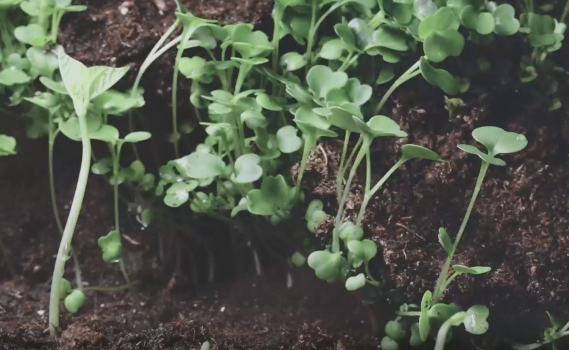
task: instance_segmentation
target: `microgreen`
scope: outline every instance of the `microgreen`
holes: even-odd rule
[[[15,138],[6,135],[0,134],[0,157],[3,156],[12,155],[16,154],[16,145],[17,143]]]
[[[442,304],[441,300],[450,283],[457,277],[464,274],[478,275],[487,273],[491,271],[491,267],[477,266],[471,267],[460,265],[452,265],[453,273],[449,276],[452,261],[464,232],[478,196],[481,190],[483,182],[490,165],[506,166],[506,162],[494,156],[501,154],[517,153],[527,146],[527,139],[523,135],[505,131],[496,127],[481,127],[474,130],[472,134],[473,138],[487,147],[488,153],[484,153],[474,146],[466,145],[458,145],[459,149],[471,154],[477,155],[482,161],[481,169],[470,202],[456,238],[452,240],[445,228],[439,228],[438,239],[447,256],[446,262],[439,276],[437,283],[433,292],[427,290],[423,296],[419,311],[409,311],[403,308],[398,312],[398,316],[419,317],[418,328],[419,337],[422,342],[426,341],[429,335],[436,333],[436,350],[442,350],[448,338],[451,327],[463,324],[468,332],[477,335],[484,334],[489,328],[487,320],[489,313],[488,308],[480,305],[474,306],[464,312],[454,304]],[[407,156],[416,155],[417,151],[413,150]],[[415,334],[415,342],[419,343],[417,336]],[[437,320],[439,323],[432,323],[431,320]],[[440,325],[437,330],[436,325]]]
[[[77,116],[83,148],[81,167],[76,191],[63,234],[56,261],[52,281],[50,301],[50,313],[49,318],[51,335],[55,336],[56,330],[59,325],[59,291],[66,261],[71,249],[72,239],[83,201],[89,173],[91,153],[91,147],[86,117],[88,105],[91,100],[106,91],[126,74],[128,69],[119,69],[103,67],[96,67],[88,68],[78,61],[73,59],[60,50],[58,58],[60,72],[67,91],[70,93]]]

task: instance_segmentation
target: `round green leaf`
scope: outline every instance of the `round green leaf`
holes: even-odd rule
[[[18,27],[14,30],[14,35],[18,40],[22,42],[33,46],[42,47],[48,43],[52,39],[49,37],[47,37],[44,29],[41,25],[33,23],[26,26],[22,26]]]
[[[239,24],[234,26],[231,35],[232,46],[241,54],[243,58],[248,58],[266,54],[272,50],[273,48],[270,43],[266,34],[261,31],[253,31],[250,25],[244,24]]]
[[[454,95],[460,92],[460,85],[458,80],[453,75],[446,71],[442,69],[438,69],[431,66],[427,59],[421,56],[420,63],[420,70],[422,74],[426,81],[432,85],[440,87],[446,94],[450,95]]]
[[[489,310],[486,306],[480,305],[475,305],[468,309],[466,313],[466,316],[463,321],[466,331],[472,334],[479,335],[486,333],[489,327],[487,320],[489,314]]]
[[[147,132],[132,132],[125,136],[124,140],[125,142],[136,143],[147,140],[151,138],[151,134]]]
[[[467,145],[461,144],[457,146],[459,147],[458,148],[468,153],[479,156],[482,160],[491,164],[499,166],[505,166],[506,164],[502,159],[496,158],[484,153],[477,148],[471,145]]]
[[[65,121],[59,121],[59,128],[63,134],[73,140],[77,141],[81,141],[81,135],[79,121],[77,117],[72,117]],[[99,130],[102,126],[102,118],[98,117],[88,116],[85,118],[87,126],[87,130],[90,135],[94,133]]]
[[[63,278],[60,286],[59,293],[60,300],[64,300],[68,295],[72,293],[73,289],[71,284],[67,279]]]
[[[412,347],[416,348],[422,346],[424,342],[423,341],[420,336],[419,327],[419,323],[415,323],[411,325],[411,336],[409,342]]]
[[[386,350],[398,350],[399,348],[399,344],[394,340],[388,336],[385,336],[381,341],[381,349]]]
[[[351,101],[356,105],[361,106],[365,104],[371,98],[373,91],[372,87],[366,84],[361,84],[357,78],[352,78],[347,81],[345,88]]]
[[[326,66],[318,65],[311,68],[308,73],[306,78],[308,85],[317,98],[324,98],[329,90],[333,88],[341,88],[345,86],[347,82],[348,78],[347,74],[344,72],[335,72]]]
[[[428,314],[429,318],[438,320],[444,322],[457,313],[462,311],[460,307],[454,303],[446,304],[439,303],[432,306],[429,310]]]
[[[235,174],[232,174],[231,178],[233,182],[241,184],[251,183],[259,179],[263,174],[263,169],[259,165],[261,160],[259,156],[255,154],[251,153],[240,156],[235,162]]]
[[[100,129],[92,133],[89,133],[89,138],[91,139],[103,141],[103,142],[114,143],[118,140],[119,135],[119,131],[114,127],[109,125],[103,125]]]
[[[327,119],[314,112],[311,108],[305,106],[301,106],[296,112],[295,117],[295,122],[299,121],[310,125],[317,129],[321,129],[325,130],[329,128],[331,124]]]
[[[349,291],[354,291],[364,287],[366,283],[365,273],[361,273],[356,276],[349,277],[346,281],[345,284],[345,288]]]
[[[316,251],[310,254],[307,261],[309,266],[314,270],[317,277],[323,280],[330,281],[330,282],[334,280],[341,274],[341,270],[342,266],[345,261],[343,257],[341,252],[336,253],[332,253],[326,250],[324,251]]]
[[[309,204],[309,205],[305,214],[305,219],[306,221],[310,221],[313,215],[316,211],[322,211],[322,210],[324,206],[323,202],[320,200],[312,200]]]
[[[289,125],[285,126],[278,130],[276,136],[279,149],[282,153],[292,153],[297,151],[301,148],[302,144],[301,138],[297,136],[297,129],[293,126]]]
[[[226,165],[221,158],[215,155],[202,152],[196,152],[175,161],[185,172],[188,177],[199,179],[203,179],[215,177],[224,173]]]
[[[515,10],[511,5],[507,4],[501,4],[493,11],[493,15],[495,19],[495,23],[494,32],[498,35],[507,36],[512,35],[518,32],[520,28],[520,23],[515,17]]]
[[[456,57],[461,55],[465,42],[464,37],[457,30],[449,29],[444,31],[433,33],[426,38],[424,42],[423,48],[427,59],[432,62],[443,62],[447,57],[452,56]]]
[[[0,156],[3,156],[15,154],[15,151],[17,143],[15,138],[6,135],[0,134]]]
[[[403,158],[408,159],[423,159],[441,162],[445,162],[445,160],[440,157],[437,153],[431,150],[421,146],[411,144],[407,144],[402,146],[402,152]]]
[[[386,335],[393,339],[393,340],[401,342],[401,341],[405,340],[408,336],[408,330],[405,325],[401,322],[397,321],[389,321],[385,326],[384,330]]]
[[[78,312],[79,309],[85,304],[86,300],[85,294],[80,290],[76,289],[75,288],[64,300],[64,304],[66,308],[69,312],[73,314]]]
[[[372,258],[376,256],[377,252],[377,246],[375,242],[371,240],[368,239],[360,241],[354,240],[348,242],[348,248],[351,253],[357,258],[365,262],[369,262]]]
[[[24,71],[17,69],[12,69],[8,68],[0,71],[0,85],[11,86],[28,83],[31,79]]]
[[[259,105],[265,109],[273,111],[282,111],[283,109],[282,105],[279,104],[276,99],[264,93],[259,93],[256,98],[256,101]]]
[[[112,169],[112,158],[108,157],[101,159],[94,164],[92,165],[91,170],[94,174],[99,175],[103,175],[109,173]]]
[[[107,263],[111,263],[118,262],[122,257],[122,249],[121,236],[118,230],[113,230],[106,235],[98,239],[98,246],[102,249],[103,253],[103,260]]]
[[[453,12],[450,8],[446,7],[441,7],[435,14],[424,19],[419,26],[418,30],[418,34],[420,39],[424,40],[433,34],[443,32],[448,30],[456,32],[459,28],[460,24]]]
[[[319,53],[319,56],[325,59],[330,60],[336,60],[340,59],[345,51],[347,51],[347,47],[345,43],[340,39],[333,39],[324,43]]]
[[[490,155],[514,153],[524,149],[527,145],[528,141],[524,135],[506,131],[497,127],[488,126],[478,128],[473,131],[472,135],[474,139],[484,145],[488,150]]]
[[[307,62],[304,56],[296,52],[290,52],[281,56],[281,62],[280,60],[281,66],[282,66],[288,71],[290,72],[295,71],[304,67],[307,63]]]
[[[345,221],[340,227],[338,232],[340,239],[342,239],[345,245],[347,246],[349,242],[354,241],[360,241],[363,237],[363,229],[360,227],[356,227],[354,223],[349,221]]]
[[[191,79],[199,79],[205,73],[204,68],[206,64],[206,60],[198,56],[196,56],[191,58],[185,57],[182,58],[179,63],[179,70],[186,78]]]
[[[321,210],[317,210],[312,213],[312,215],[307,223],[307,227],[310,232],[315,233],[318,226],[328,218],[328,216],[325,212]]]
[[[32,66],[32,71],[39,75],[50,77],[52,77],[54,72],[58,69],[58,60],[56,55],[50,52],[45,52],[43,49],[35,47],[31,47],[26,51],[26,56],[30,62]]]
[[[334,26],[334,29],[336,33],[339,37],[347,46],[354,47],[355,45],[355,38],[354,33],[353,33],[348,25],[343,23],[339,23]]]
[[[351,104],[344,104],[340,107],[335,106],[330,108],[331,113],[328,117],[328,121],[333,125],[347,131],[354,132],[360,132],[358,125],[355,121],[355,119],[361,120],[362,118],[361,113],[358,106]]]

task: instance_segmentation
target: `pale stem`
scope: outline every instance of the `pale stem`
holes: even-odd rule
[[[418,61],[412,66],[395,81],[389,89],[383,96],[376,108],[374,114],[378,114],[394,91],[401,85],[407,81],[420,74],[421,74],[419,68],[420,61]]]
[[[465,229],[475,204],[477,198],[479,194],[483,184],[484,178],[490,165],[491,164],[483,161],[474,191],[471,200],[464,218],[462,222],[458,233],[453,245],[453,249],[451,253],[447,258],[446,262],[442,270],[434,290],[433,303],[434,304],[438,303],[444,292],[444,289],[440,287],[442,287],[448,275],[453,256],[463,235]]]
[[[365,211],[370,200],[375,194],[383,185],[397,169],[401,167],[404,163],[408,161],[408,159],[402,158],[389,170],[371,190],[366,190],[360,209],[357,219],[356,223],[356,227],[360,227],[364,217]]]
[[[339,234],[339,229],[342,218],[343,217],[344,207],[350,192],[350,187],[359,165],[363,159],[366,153],[369,148],[371,140],[366,139],[364,138],[360,149],[357,155],[353,165],[350,172],[344,191],[343,195],[340,201],[338,211],[335,220],[335,226],[333,231],[333,235],[332,252],[336,253],[340,251]]]
[[[179,138],[177,120],[177,92],[179,73],[179,67],[180,61],[182,57],[184,49],[184,44],[188,34],[190,28],[185,25],[181,37],[181,43],[178,48],[175,64],[173,76],[172,91],[172,121],[174,140],[173,139],[175,157],[180,159],[179,150]]]
[[[78,114],[82,141],[82,158],[79,176],[75,193],[58,251],[52,279],[50,299],[49,322],[50,333],[54,338],[57,334],[57,330],[59,326],[59,302],[60,304],[59,292],[65,268],[65,263],[69,256],[71,249],[72,239],[81,209],[89,176],[91,155],[91,145],[86,124],[85,114]]]
[[[349,145],[349,140],[351,135],[351,131],[346,131],[343,147],[343,151],[341,157],[339,166],[338,170],[337,179],[336,189],[337,201],[339,202],[341,198],[342,193],[343,177],[343,169],[347,154],[347,150]]]
[[[306,165],[308,162],[309,156],[311,152],[316,146],[316,139],[312,135],[304,134],[304,144],[303,155],[301,161],[297,178],[296,189],[296,195],[299,196],[300,194],[301,184],[304,172],[305,172]]]

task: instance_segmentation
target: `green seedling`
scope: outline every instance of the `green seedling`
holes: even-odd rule
[[[106,235],[98,239],[98,244],[101,249],[103,253],[103,260],[107,263],[114,263],[119,262],[122,258],[123,251],[122,249],[121,236],[119,230],[113,230]]]
[[[543,341],[524,345],[516,344],[512,347],[517,350],[534,350],[546,345],[551,344],[551,348],[555,350],[559,349],[557,348],[556,341],[561,338],[569,335],[569,322],[562,327],[562,325],[551,313],[547,312],[551,325],[552,326],[548,328],[543,332]]]
[[[318,200],[313,200],[309,205],[306,212],[305,217],[306,222],[307,220],[307,227],[310,232],[315,233],[318,226],[328,218],[328,216],[323,210],[324,205],[323,205],[322,201]]]
[[[74,289],[70,294],[66,296],[64,300],[64,304],[66,308],[69,312],[73,314],[78,312],[80,308],[84,306],[86,299],[85,295],[82,290]]]
[[[428,291],[424,293],[420,307],[418,311],[410,311],[406,308],[402,308],[398,315],[402,316],[419,317],[418,328],[419,337],[422,342],[426,341],[430,333],[436,332],[436,350],[442,350],[448,338],[451,327],[463,324],[468,332],[476,335],[483,334],[488,330],[488,324],[486,320],[488,316],[488,308],[484,306],[473,306],[464,313],[454,304],[442,304],[441,300],[450,283],[457,277],[464,274],[477,275],[489,272],[492,268],[480,266],[470,267],[459,265],[452,265],[453,272],[449,277],[452,261],[464,232],[490,165],[506,166],[505,162],[496,156],[500,154],[507,154],[519,152],[525,148],[528,142],[524,135],[508,132],[496,127],[483,127],[473,130],[472,137],[487,148],[487,154],[472,145],[459,145],[458,148],[468,153],[478,156],[482,161],[481,169],[466,213],[454,242],[444,228],[439,229],[438,239],[447,255],[447,259],[438,279],[434,292]],[[437,331],[435,325],[441,325]],[[414,342],[419,343],[416,336]]]
[[[76,190],[57,256],[52,281],[50,301],[50,311],[49,320],[50,332],[52,336],[56,336],[56,331],[59,326],[59,290],[64,271],[66,261],[71,250],[72,239],[83,201],[89,173],[91,153],[91,147],[87,122],[87,110],[90,101],[108,89],[124,76],[128,69],[124,68],[116,69],[104,67],[96,67],[88,68],[78,61],[73,59],[60,50],[58,55],[59,67],[64,84],[72,99],[79,126],[83,149],[81,167]]]

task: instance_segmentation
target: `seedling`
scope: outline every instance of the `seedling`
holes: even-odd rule
[[[473,145],[458,145],[459,149],[471,154],[476,155],[482,160],[482,164],[470,203],[454,242],[444,228],[440,228],[438,236],[439,242],[447,254],[447,259],[438,280],[433,292],[429,291],[425,292],[420,306],[417,311],[410,311],[408,306],[402,307],[399,316],[419,317],[418,327],[419,337],[422,342],[426,341],[430,333],[437,332],[436,350],[442,350],[447,339],[448,333],[452,326],[457,326],[463,323],[468,332],[474,334],[484,334],[488,328],[487,318],[489,311],[485,306],[474,306],[464,312],[457,306],[453,304],[446,305],[441,303],[442,298],[450,283],[457,277],[464,274],[477,275],[489,272],[492,268],[480,266],[470,267],[459,265],[452,265],[453,274],[449,276],[452,260],[462,237],[478,196],[481,190],[483,182],[490,165],[504,166],[507,164],[496,155],[515,153],[524,149],[528,142],[524,135],[508,132],[500,128],[488,126],[475,129],[472,134],[473,138],[486,147],[487,153],[483,152]],[[419,343],[416,335],[414,342]],[[436,325],[442,325],[437,330]]]
[[[82,204],[88,179],[91,154],[91,148],[87,117],[87,110],[90,101],[108,89],[125,75],[129,68],[118,68],[96,67],[88,68],[81,63],[66,55],[61,49],[58,54],[59,67],[63,82],[72,99],[79,127],[79,134],[82,141],[83,151],[80,172],[75,193],[56,259],[51,288],[49,322],[51,336],[56,336],[56,331],[59,326],[59,294],[66,261],[70,255],[73,235]]]
[[[552,313],[547,312],[551,325],[551,326],[544,331],[543,336],[543,340],[532,344],[522,345],[517,344],[512,346],[515,350],[531,350],[539,348],[550,343],[553,350],[557,350],[556,341],[561,338],[569,335],[569,322],[562,327],[558,319],[551,314]]]

